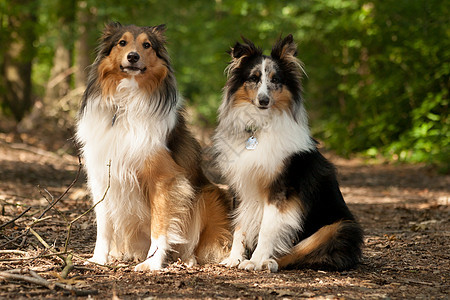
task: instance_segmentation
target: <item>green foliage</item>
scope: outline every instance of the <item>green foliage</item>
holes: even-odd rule
[[[180,89],[188,105],[194,107],[201,121],[213,127],[221,97],[221,91],[226,79],[223,72],[229,60],[227,51],[243,34],[268,51],[280,34],[292,33],[299,45],[299,56],[306,65],[305,96],[312,119],[313,132],[329,147],[344,155],[359,152],[372,156],[382,155],[394,160],[433,163],[449,169],[449,120],[448,115],[450,64],[449,2],[438,0],[373,0],[273,1],[267,0],[209,1],[205,0],[181,1],[136,0],[130,3],[117,0],[90,0],[78,1],[38,0],[39,20],[36,31],[39,35],[33,75],[36,93],[41,93],[49,74],[57,34],[66,34],[66,43],[72,47],[77,35],[78,19],[72,19],[81,5],[87,7],[96,26],[89,29],[93,49],[104,24],[114,20],[126,24],[148,25],[167,24],[168,44]],[[64,30],[55,26],[61,18],[74,25]],[[8,29],[2,26],[0,40],[4,42],[3,31]],[[5,7],[7,2],[0,0],[0,8]],[[15,9],[22,9],[18,3]]]
[[[327,145],[346,155],[354,152],[363,151],[371,155],[384,155],[394,160],[436,163],[448,169],[449,159],[449,127],[448,110],[450,67],[450,31],[447,25],[450,5],[444,1],[377,1],[369,2],[361,1],[357,6],[353,0],[333,17],[335,25],[315,26],[326,28],[316,42],[327,53],[334,53],[325,58],[333,60],[328,63],[321,63],[320,69],[328,64],[329,70],[317,69],[314,80],[310,81],[311,94],[317,101],[316,109],[322,113],[320,125],[315,128]],[[332,20],[320,19],[318,24],[325,23],[332,24]],[[331,6],[325,7],[320,10],[331,10]],[[342,5],[346,1],[339,1]]]

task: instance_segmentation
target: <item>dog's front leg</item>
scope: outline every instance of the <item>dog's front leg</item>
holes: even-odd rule
[[[96,243],[95,245],[93,257],[87,261],[103,265],[107,263],[110,250],[113,233],[113,228],[110,220],[107,215],[104,207],[104,203],[99,203],[95,209],[96,214],[97,228]]]
[[[240,269],[253,270],[261,270],[266,269],[272,272],[278,272],[278,265],[274,258],[274,254],[288,253],[292,246],[292,239],[295,233],[301,226],[301,208],[293,202],[290,203],[285,203],[281,209],[277,205],[268,203],[264,207],[264,211],[256,249],[254,251],[250,260],[243,261],[239,266]]]
[[[237,226],[234,232],[233,237],[233,241],[231,250],[229,256],[223,260],[220,264],[224,265],[228,267],[235,267],[239,265],[245,258],[245,241],[246,239],[242,226]]]

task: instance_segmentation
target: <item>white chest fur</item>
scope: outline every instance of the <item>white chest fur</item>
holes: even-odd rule
[[[105,101],[100,96],[89,100],[83,114],[78,122],[77,131],[77,140],[81,143],[83,154],[86,160],[86,167],[102,165],[98,172],[102,172],[111,160],[111,175],[124,179],[141,169],[143,163],[150,153],[159,147],[164,147],[168,133],[175,126],[176,118],[175,111],[165,115],[154,113],[155,105],[159,99],[153,99],[139,90],[137,83],[133,80],[123,79],[119,85],[116,94]]]
[[[281,172],[284,160],[293,153],[314,150],[314,144],[311,138],[307,122],[306,112],[302,109],[296,121],[286,112],[278,112],[255,114],[253,104],[247,108],[234,109],[222,118],[215,139],[215,146],[220,154],[218,160],[219,164],[229,181],[243,197],[256,197],[255,189],[260,186],[259,177],[270,178]],[[246,150],[246,142],[251,135],[244,130],[250,125],[257,129],[254,134],[258,142],[254,150]]]
[[[150,213],[149,206],[143,199],[139,186],[137,177],[147,158],[156,150],[161,147],[166,147],[167,135],[175,125],[176,119],[176,113],[175,109],[165,114],[155,112],[155,104],[162,99],[150,97],[139,90],[137,83],[133,80],[124,79],[120,83],[114,96],[104,100],[100,96],[88,100],[85,109],[78,122],[76,137],[81,146],[88,176],[88,183],[95,203],[101,199],[109,184],[110,188],[104,202],[102,208],[111,219],[115,230],[125,231],[129,228],[139,230],[138,224],[148,224]]]

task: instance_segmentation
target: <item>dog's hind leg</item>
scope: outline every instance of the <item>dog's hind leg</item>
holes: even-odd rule
[[[170,248],[168,238],[168,234],[170,215],[168,204],[167,193],[162,193],[156,189],[160,193],[156,193],[150,198],[151,212],[151,224],[147,224],[151,227],[151,244],[145,261],[139,264],[135,267],[135,271],[156,270],[161,269],[166,260],[167,252]]]
[[[188,243],[186,236],[187,227],[191,220],[192,202],[194,195],[193,189],[185,175],[183,169],[174,162],[167,150],[162,149],[148,160],[139,180],[140,180],[143,192],[149,202],[151,214],[151,246],[146,260],[140,264],[136,266],[135,271],[156,270],[161,269],[165,262],[167,256],[167,252],[171,250],[173,245]],[[180,257],[193,256],[193,253],[179,253]]]
[[[291,266],[310,266],[341,270],[354,267],[360,260],[362,255],[361,251],[361,247],[363,243],[363,233],[361,228],[357,222],[348,220],[350,221],[339,221],[321,228],[316,232],[293,247],[290,253],[277,259],[280,268]]]
[[[196,247],[195,252],[197,259],[201,264],[210,263],[218,263],[227,255],[231,246],[231,226],[229,216],[230,208],[228,196],[218,188],[212,185],[207,185],[202,190],[199,196],[197,204],[197,209],[194,209],[194,213],[199,216],[201,226],[200,231],[199,241]]]
[[[151,224],[147,224],[151,227],[151,244],[145,261],[139,264],[135,268],[136,271],[154,270],[160,270],[165,262],[168,250],[170,250],[169,239],[168,235],[170,218],[170,211],[168,193],[155,186],[155,190],[150,200],[151,212]]]

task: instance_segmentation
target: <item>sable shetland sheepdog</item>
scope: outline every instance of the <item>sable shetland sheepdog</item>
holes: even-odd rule
[[[232,60],[227,68],[228,80],[224,89],[223,101],[219,110],[219,123],[214,138],[214,147],[217,163],[237,201],[237,207],[234,214],[234,235],[230,255],[221,263],[227,266],[250,270],[268,269],[274,273],[279,268],[305,266],[322,267],[340,270],[353,267],[360,261],[363,241],[362,229],[355,220],[345,203],[340,191],[333,166],[319,152],[310,134],[302,98],[301,78],[303,73],[302,63],[296,58],[297,47],[291,34],[274,45],[270,56],[266,56],[250,41],[244,38],[244,44],[236,43],[231,52]]]
[[[104,30],[97,57],[91,68],[78,119],[76,138],[81,145],[88,178],[88,185],[92,194],[94,203],[101,201],[95,208],[97,223],[97,237],[92,261],[103,265],[109,261],[109,257],[143,260],[134,270],[156,270],[162,268],[169,258],[180,258],[189,264],[219,261],[225,257],[227,243],[231,241],[228,216],[229,210],[224,194],[208,182],[200,168],[200,146],[187,129],[181,107],[181,100],[165,46],[164,25],[151,27],[123,26],[118,23],[111,23]]]

